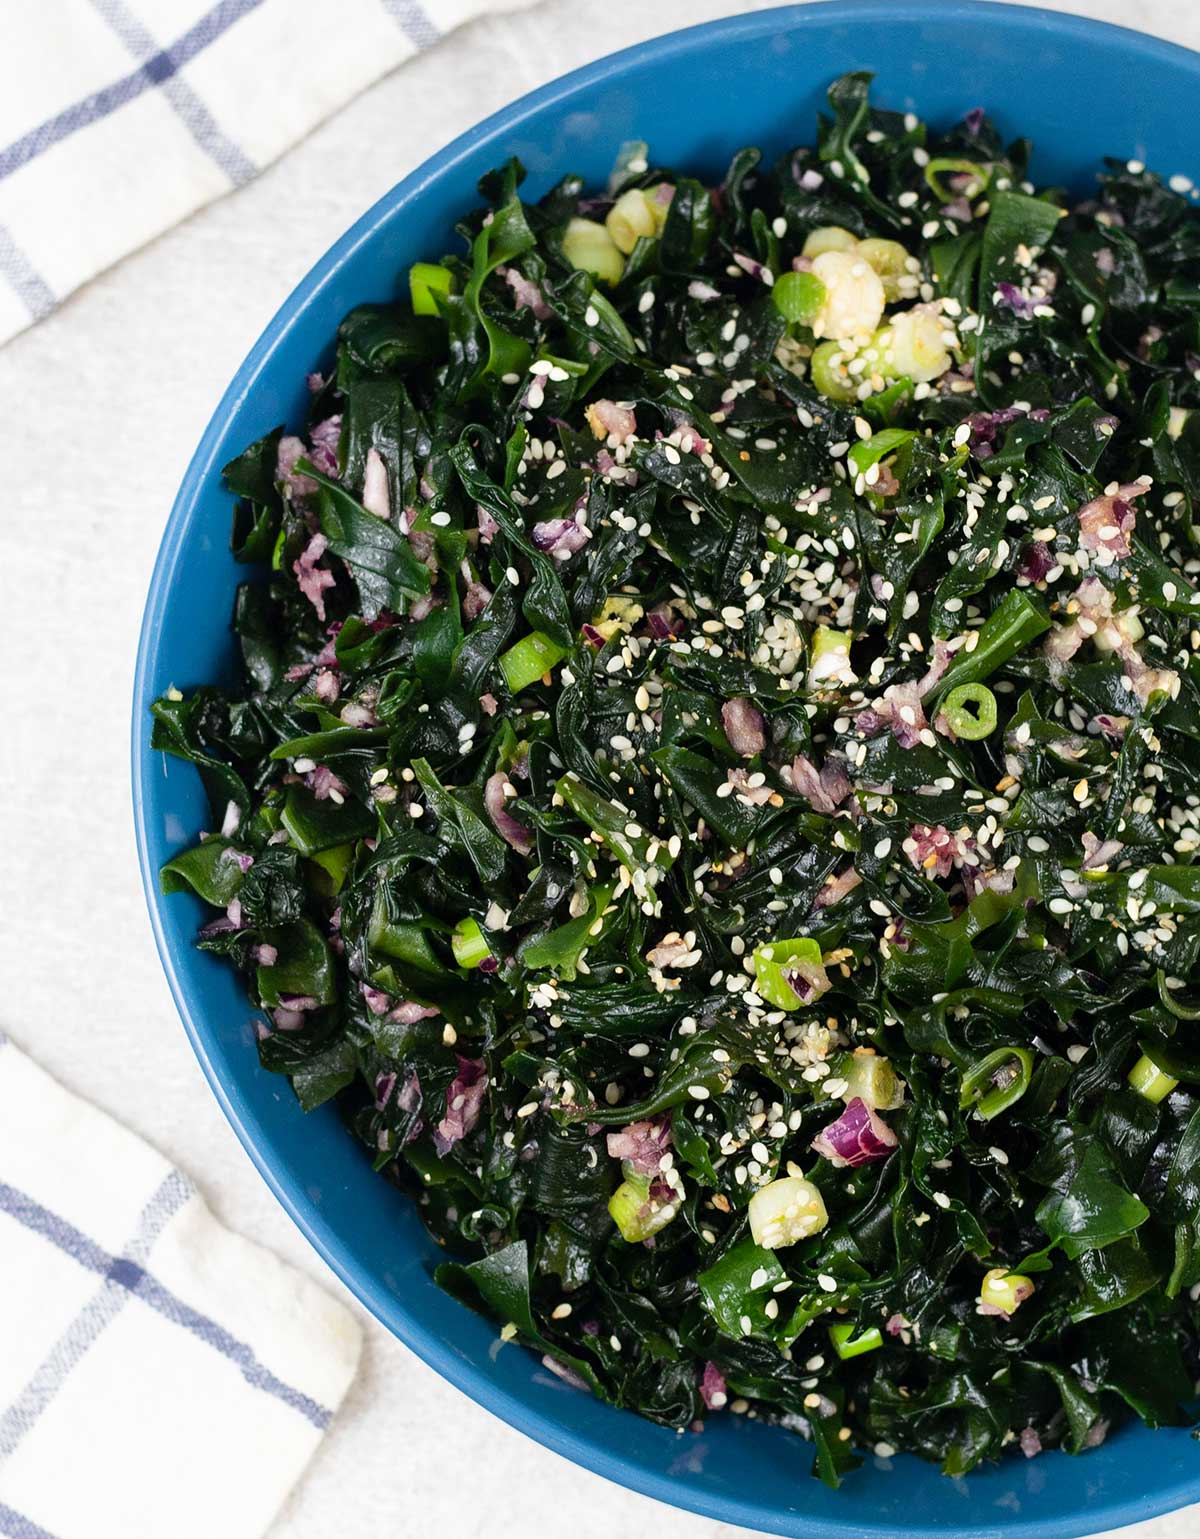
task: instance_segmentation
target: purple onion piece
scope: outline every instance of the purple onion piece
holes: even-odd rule
[[[531,831],[506,811],[506,789],[509,785],[508,776],[503,772],[498,771],[489,778],[485,785],[484,796],[485,808],[496,830],[511,848],[523,855],[528,855],[534,846]]]
[[[841,1116],[828,1126],[811,1142],[813,1150],[839,1168],[854,1167],[888,1158],[898,1143],[896,1136],[879,1115],[858,1097],[849,1102]]]
[[[721,713],[724,730],[730,744],[742,757],[752,757],[766,749],[765,723],[762,713],[747,699],[739,696],[723,705]]]
[[[659,1117],[635,1122],[615,1132],[608,1132],[606,1142],[610,1157],[627,1162],[637,1174],[654,1175],[660,1171],[662,1158],[672,1146],[670,1117]]]
[[[479,1120],[487,1087],[487,1071],[484,1061],[457,1056],[458,1072],[446,1092],[446,1113],[433,1131],[433,1141],[438,1154],[443,1157],[454,1145],[473,1131]]]

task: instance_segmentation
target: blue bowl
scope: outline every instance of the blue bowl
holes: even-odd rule
[[[622,141],[645,137],[662,162],[719,174],[733,149],[752,142],[772,153],[811,139],[826,83],[849,68],[874,68],[880,104],[949,123],[977,104],[989,108],[1006,134],[1033,136],[1037,180],[1085,188],[1104,153],[1141,159],[1163,172],[1199,175],[1196,134],[1183,105],[1200,96],[1200,55],[1125,30],[1038,10],[940,0],[835,0],[722,21],[674,34],[599,61],[518,101],[439,152],[368,211],[303,280],[256,343],[216,410],[183,480],[154,570],[141,635],[133,708],[133,801],[143,880],[162,963],[196,1054],[239,1138],[284,1207],[343,1282],[414,1352],[479,1403],[569,1459],[644,1493],[730,1523],[807,1539],[866,1539],[870,1536],[1033,1536],[1062,1539],[1134,1522],[1200,1499],[1200,1452],[1186,1431],[1128,1428],[1085,1457],[1012,1458],[963,1480],[950,1480],[914,1457],[873,1458],[835,1494],[808,1477],[811,1450],[793,1435],[730,1415],[713,1417],[702,1435],[679,1435],[605,1406],[562,1383],[517,1346],[498,1351],[496,1328],[441,1293],[430,1276],[436,1251],[407,1199],[377,1176],[330,1106],[305,1117],[285,1081],[258,1069],[250,1010],[232,971],[192,945],[202,906],[188,895],[160,896],[156,870],[207,822],[207,808],[194,771],[149,749],[149,703],[171,683],[187,687],[231,674],[234,654],[227,622],[239,572],[227,551],[231,502],[220,481],[220,466],[277,422],[301,420],[307,371],[327,365],[337,322],[355,303],[392,297],[406,264],[449,248],[454,218],[474,204],[477,177],[513,153],[525,163],[534,197],[569,169],[602,183]]]

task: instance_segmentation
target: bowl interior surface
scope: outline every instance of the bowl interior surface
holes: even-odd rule
[[[228,624],[235,585],[246,576],[227,551],[231,500],[220,484],[220,466],[254,438],[304,412],[306,372],[329,364],[337,321],[356,303],[399,295],[408,262],[456,248],[452,223],[476,202],[479,175],[516,153],[528,169],[527,193],[536,197],[568,169],[602,184],[623,140],[647,139],[655,160],[719,177],[734,149],[755,142],[769,155],[811,141],[826,84],[848,68],[873,69],[878,102],[946,125],[977,104],[987,106],[1007,137],[1032,136],[1036,181],[1087,188],[1103,154],[1140,159],[1164,173],[1200,174],[1189,104],[1200,90],[1200,56],[1121,29],[1031,9],[943,0],[833,0],[709,24],[612,56],[526,97],[440,152],[363,216],[287,300],[229,387],[191,463],[168,523],[151,586],[141,639],[133,713],[133,780],[139,853],[157,943],[180,1013],[215,1093],[263,1176],[317,1249],[366,1306],[432,1366],[482,1404],[572,1460],[659,1498],[747,1527],[813,1539],[862,1539],[876,1535],[1072,1536],[1117,1526],[1200,1499],[1200,1453],[1186,1431],[1128,1428],[1088,1456],[1014,1459],[954,1481],[912,1457],[876,1458],[834,1494],[808,1477],[811,1449],[793,1435],[730,1415],[713,1417],[702,1435],[676,1435],[569,1388],[516,1345],[500,1350],[495,1327],[440,1292],[430,1275],[437,1254],[408,1199],[377,1176],[331,1106],[305,1117],[284,1080],[258,1069],[251,1010],[231,969],[193,948],[203,905],[189,895],[159,896],[157,867],[210,821],[194,769],[149,749],[149,702],[172,683],[185,687],[232,676],[233,648]]]

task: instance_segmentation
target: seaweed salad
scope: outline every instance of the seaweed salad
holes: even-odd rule
[[[815,144],[770,162],[742,148],[714,186],[626,144],[606,191],[572,176],[527,202],[515,160],[486,178],[447,255],[401,272],[402,298],[359,306],[341,322],[331,372],[312,375],[302,433],[276,429],[227,466],[235,557],[252,568],[236,594],[237,683],[168,691],[154,706],[154,746],[196,765],[212,803],[212,830],[162,868],[165,890],[191,889],[215,910],[198,943],[236,966],[260,1015],[258,1053],[309,1109],[332,1100],[382,1177],[409,1193],[445,1256],[437,1279],[582,1391],[681,1430],[730,1414],[783,1424],[809,1441],[816,1475],[834,1485],[863,1457],[911,1450],[957,1476],[994,1457],[1095,1447],[1121,1419],[1189,1425],[1200,1353],[1200,735],[1200,210],[1188,179],[1108,160],[1083,201],[1030,180],[1030,149],[974,110],[947,133],[869,104],[867,74],[832,85]]]

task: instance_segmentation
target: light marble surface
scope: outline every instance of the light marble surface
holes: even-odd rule
[[[0,927],[0,1024],[66,1082],[126,1121],[195,1178],[222,1219],[341,1290],[263,1186],[209,1093],[178,1022],[155,956],[135,867],[127,769],[128,711],[137,626],[162,525],[184,467],[215,402],[253,340],[296,280],[362,210],[431,150],[517,95],[612,48],[735,9],[730,0],[550,1],[531,13],[474,25],[372,89],[251,185],[204,211],[74,296],[57,314],[0,351],[0,408],[8,473],[0,497],[0,525],[8,535],[0,568],[5,748],[1,764],[5,868],[17,887]],[[473,1406],[370,1320],[363,1373],[306,1478],[273,1528],[274,1539],[323,1539],[400,1532],[558,1539],[566,1522],[574,1539],[599,1539],[652,1527],[657,1539],[732,1539],[742,1531],[654,1504],[571,1466]],[[1102,17],[1200,47],[1200,7],[1191,0],[1076,0],[1059,8]],[[1132,1539],[1190,1539],[1200,1524],[1200,1508],[1123,1531]],[[472,1489],[488,1499],[464,1502],[464,1461]]]

